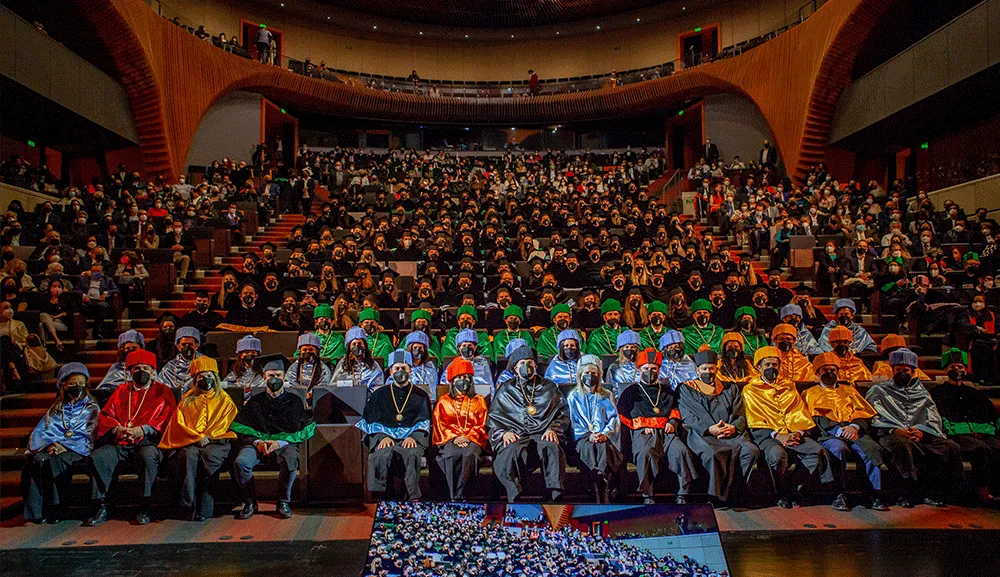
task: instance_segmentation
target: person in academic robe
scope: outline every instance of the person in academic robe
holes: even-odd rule
[[[457,346],[458,355],[452,362],[459,359],[467,360],[473,364],[474,370],[474,385],[494,387],[494,382],[492,374],[492,366],[490,360],[479,353],[479,340],[476,331],[469,329],[463,329],[456,334],[455,339]],[[447,366],[439,379],[440,384],[447,384]]]
[[[375,361],[368,346],[367,336],[362,328],[356,326],[349,328],[344,339],[347,346],[347,353],[337,364],[333,372],[331,381],[334,386],[365,386],[371,392],[385,383],[385,377],[383,371],[378,362]],[[293,363],[288,372],[294,371],[297,363]],[[286,373],[286,384],[290,377]]]
[[[313,309],[314,325],[313,334],[319,339],[319,357],[326,362],[334,362],[342,358],[346,354],[344,336],[341,332],[333,330],[333,309],[329,304],[321,303]]]
[[[796,462],[824,485],[834,482],[829,454],[815,439],[819,431],[808,412],[808,408],[791,381],[780,377],[780,351],[774,347],[763,347],[757,351],[754,358],[755,366],[759,374],[751,378],[743,388],[742,393],[750,435],[761,451],[771,473],[779,507],[787,509],[793,507],[797,502],[798,495],[789,478],[788,470],[790,462]]]
[[[192,361],[190,369],[194,385],[182,396],[172,417],[168,422],[159,443],[159,448],[165,451],[170,480],[179,488],[177,500],[181,518],[202,522],[214,515],[214,492],[218,477],[231,449],[230,439],[237,437],[230,427],[237,413],[237,408],[231,397],[222,390],[217,363],[214,358],[203,356]]]
[[[457,309],[457,326],[448,329],[441,347],[441,355],[448,357],[459,356],[457,337],[460,331],[467,329],[475,330],[477,338],[477,349],[479,354],[491,360],[496,359],[488,331],[473,329],[478,321],[478,311],[474,306],[464,305]]]
[[[583,342],[578,332],[572,328],[561,332],[558,339],[558,354],[550,360],[544,377],[558,385],[568,385],[576,382],[577,367],[581,353]]]
[[[831,341],[830,332],[839,326],[848,329],[851,333],[851,339],[850,348],[855,352],[859,353],[865,351],[875,353],[877,348],[876,344],[865,328],[853,320],[856,314],[856,305],[852,299],[838,299],[834,304],[833,311],[836,318],[828,322],[823,328],[818,342],[821,349],[826,353],[835,349]]]
[[[716,377],[721,380],[728,382],[737,382],[744,383],[759,375],[751,359],[746,356],[745,345],[741,333],[729,332],[722,339],[720,357],[718,361],[718,370]]]
[[[110,366],[106,374],[96,388],[99,389],[114,390],[120,385],[129,382],[129,375],[125,367],[125,360],[129,353],[135,350],[145,347],[145,340],[142,334],[132,328],[118,335],[118,360]]]
[[[796,330],[796,338],[794,344],[796,350],[803,355],[807,357],[816,355],[823,352],[809,328],[803,321],[803,312],[801,307],[797,304],[786,304],[780,311],[781,323],[790,325]],[[774,339],[774,333],[772,329],[772,342]]]
[[[404,350],[411,353],[413,361],[411,368],[410,382],[426,390],[433,404],[437,398],[437,387],[439,380],[438,370],[432,357],[428,355],[429,341],[427,335],[421,331],[414,331],[406,335],[404,343]],[[393,384],[391,374],[386,379],[386,384]]]
[[[491,390],[491,397],[495,394],[495,390],[503,383],[507,382],[515,378],[515,375],[511,369],[505,366],[495,381],[495,385]],[[512,339],[507,345],[504,352],[504,358],[508,360],[512,352],[523,346],[530,347],[529,343],[522,339]]]
[[[803,398],[813,419],[820,431],[818,440],[829,453],[840,491],[833,504],[834,509],[845,511],[851,510],[845,494],[846,465],[849,458],[856,458],[864,467],[866,482],[863,490],[868,495],[870,508],[879,511],[888,510],[883,501],[882,492],[881,466],[883,462],[881,447],[870,435],[870,421],[875,415],[875,411],[851,381],[841,381],[839,375],[839,357],[832,353],[821,353],[814,360],[812,365],[820,383],[803,392]]]
[[[1000,445],[998,412],[991,399],[982,391],[972,386],[966,379],[969,374],[968,353],[953,347],[942,355],[942,367],[946,372],[946,382],[930,389],[930,394],[941,415],[945,434],[959,446],[964,460],[969,461],[972,467],[972,477],[980,503],[986,505],[996,505],[998,500],[994,495],[1000,490]]]
[[[382,497],[389,489],[392,481],[391,474],[397,464],[402,466],[407,500],[416,500],[421,497],[420,480],[421,461],[430,443],[431,437],[431,410],[429,397],[423,390],[411,384],[408,378],[413,357],[407,351],[393,351],[387,360],[394,383],[390,386],[382,386],[374,390],[365,406],[362,419],[356,425],[364,434],[363,442],[368,452],[368,489],[374,493],[373,499]]]
[[[717,505],[724,507],[728,505],[733,484],[738,481],[746,483],[761,453],[757,446],[749,439],[740,388],[737,384],[717,378],[718,368],[718,355],[712,351],[703,351],[696,354],[695,360],[699,378],[686,381],[678,388],[678,406],[686,434],[686,444],[697,457],[708,476],[708,491]]]
[[[306,333],[299,336],[296,347],[299,358],[293,362],[284,376],[284,386],[306,388],[310,390],[317,386],[330,386],[333,382],[333,376],[328,365],[318,356],[321,344],[319,338],[311,333]],[[352,330],[356,328],[363,334],[363,330],[357,327],[352,327]]]
[[[813,365],[803,353],[796,347],[798,335],[793,325],[783,323],[775,326],[771,334],[772,340],[780,355],[780,377],[795,382],[812,382],[816,381]]]
[[[638,370],[635,363],[640,349],[641,339],[639,334],[631,330],[625,330],[617,338],[618,353],[615,361],[609,365],[603,384],[610,388],[614,398],[618,398],[623,390],[632,384],[638,383]]]
[[[601,310],[604,324],[589,333],[586,349],[587,353],[598,356],[613,355],[617,349],[616,344],[618,335],[625,329],[621,326],[622,304],[616,299],[610,298],[602,301]]]
[[[878,414],[872,419],[873,433],[885,452],[885,458],[891,469],[900,479],[900,495],[898,506],[911,509],[919,497],[925,504],[941,507],[950,488],[957,486],[964,474],[959,445],[946,437],[942,418],[931,396],[915,374],[918,363],[918,356],[907,348],[895,350],[890,356],[889,363],[893,370],[893,379],[872,385],[865,397]]]
[[[678,504],[685,504],[691,482],[697,478],[694,456],[684,444],[680,435],[681,417],[677,407],[677,395],[658,379],[662,355],[653,349],[646,349],[638,353],[637,363],[640,373],[639,382],[623,391],[618,400],[617,407],[621,423],[630,430],[633,459],[637,469],[640,490],[647,504],[655,502],[655,482],[660,476],[664,466],[676,475],[679,487],[676,498]]]
[[[261,352],[261,341],[252,335],[246,335],[236,342],[236,355],[237,359],[229,373],[223,381],[223,388],[238,388],[244,391],[244,400],[249,398],[251,388],[264,386],[264,379],[255,362]]]
[[[180,327],[176,332],[174,338],[175,345],[179,354],[163,365],[156,377],[157,381],[162,383],[173,389],[178,389],[182,394],[188,390],[192,383],[192,377],[189,369],[191,362],[202,356],[199,350],[201,342],[201,334],[193,327]]]
[[[70,362],[60,368],[56,381],[57,391],[55,403],[50,407],[31,433],[25,454],[26,462],[21,476],[22,494],[24,505],[24,520],[36,523],[58,523],[62,506],[60,495],[72,475],[72,469],[87,458],[94,448],[99,406],[87,390],[87,383],[90,377],[87,367],[80,362]]]
[[[647,313],[649,324],[645,327],[639,330],[641,348],[658,348],[660,340],[669,329],[666,325],[667,308],[665,303],[659,300],[654,300],[646,305]]]
[[[745,306],[738,308],[734,315],[734,323],[735,331],[739,333],[744,342],[744,351],[748,358],[752,358],[757,349],[769,345],[768,337],[757,328],[757,313],[754,307]]]
[[[896,350],[907,347],[905,337],[893,333],[885,335],[879,343],[879,353],[882,358],[876,361],[871,371],[871,378],[872,382],[883,382],[892,379],[893,372],[888,362],[889,355]],[[923,382],[929,382],[934,381],[925,372],[917,368],[914,375]]]
[[[565,303],[560,303],[554,305],[549,313],[551,322],[550,326],[544,328],[538,336],[537,344],[535,348],[539,357],[544,359],[548,359],[555,356],[558,352],[558,348],[557,337],[560,332],[569,328],[573,320],[573,313],[569,306]]]
[[[522,346],[508,354],[508,368],[515,376],[499,385],[490,407],[487,428],[494,457],[494,470],[507,495],[508,502],[513,502],[521,496],[524,477],[536,468],[531,456],[536,455],[540,460],[546,488],[552,501],[557,501],[562,496],[566,459],[561,443],[569,427],[570,419],[565,399],[557,385],[538,374],[533,353],[529,347]]]
[[[584,466],[584,470],[593,488],[596,503],[610,503],[610,485],[616,478],[624,462],[620,447],[620,421],[612,393],[602,386],[602,368],[600,358],[594,355],[585,355],[579,360],[574,388],[566,395],[576,452]]]
[[[691,357],[701,350],[702,345],[708,345],[709,349],[717,352],[721,350],[723,336],[725,332],[722,328],[711,323],[711,318],[713,307],[709,301],[704,299],[698,299],[693,302],[690,308],[690,314],[693,320],[692,324],[681,329],[684,340],[684,353]]]
[[[292,516],[290,504],[293,486],[298,472],[301,444],[314,435],[316,426],[307,416],[301,398],[284,388],[284,378],[289,362],[282,354],[275,354],[260,358],[256,363],[265,383],[265,390],[249,398],[237,414],[229,429],[238,435],[235,444],[236,456],[233,463],[233,477],[239,487],[243,505],[236,518],[243,520],[250,518],[258,509],[253,469],[263,462],[276,462],[279,470],[276,512],[279,517],[286,519]]]
[[[498,353],[505,350],[507,345],[511,340],[519,338],[525,340],[533,350],[535,347],[535,342],[529,330],[521,328],[524,321],[524,313],[522,307],[516,304],[510,304],[503,311],[504,323],[504,327],[496,331],[493,340],[493,350]]]
[[[676,390],[680,383],[696,378],[696,369],[693,359],[689,355],[685,354],[683,334],[678,330],[670,329],[660,338],[659,346],[662,356],[662,363],[659,376],[660,381],[669,385],[672,390]]]
[[[873,378],[871,373],[862,360],[856,355],[852,349],[853,336],[848,328],[843,326],[836,326],[828,333],[829,343],[832,347],[832,351],[837,355],[840,365],[840,377],[848,382],[869,381]]]
[[[427,338],[427,346],[426,355],[439,360],[443,358],[440,351],[441,343],[439,339],[431,334],[431,326],[432,318],[431,313],[423,309],[416,309],[411,314],[411,324],[412,332],[416,332],[423,333]]]
[[[442,473],[448,488],[449,501],[464,501],[466,485],[478,474],[479,459],[488,447],[488,436],[486,430],[488,411],[486,398],[476,393],[474,387],[474,366],[468,359],[457,358],[449,365],[446,376],[449,389],[434,405],[432,439],[434,450],[434,461]]]
[[[149,503],[163,454],[158,445],[162,434],[176,407],[174,392],[166,385],[153,379],[156,369],[156,356],[151,352],[141,349],[131,352],[126,359],[126,368],[129,372],[131,382],[116,389],[98,414],[97,447],[90,456],[91,495],[94,502],[95,513],[85,522],[85,526],[96,526],[107,520],[108,514],[105,499],[119,465],[127,461],[139,463],[142,494],[139,510],[135,519],[137,524],[144,525],[150,522]]]
[[[381,319],[381,315],[380,311],[370,308],[363,308],[359,314],[359,324],[366,334],[369,349],[374,357],[387,358],[394,349],[391,338],[382,331]]]

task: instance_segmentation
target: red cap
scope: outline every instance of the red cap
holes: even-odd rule
[[[447,380],[450,382],[460,375],[474,375],[474,367],[471,361],[461,358],[455,358],[448,367],[446,372]]]
[[[647,364],[654,364],[658,366],[662,365],[662,354],[658,351],[652,348],[648,348],[638,352],[636,363],[637,368]]]
[[[126,369],[130,369],[137,365],[148,365],[155,369],[157,368],[157,359],[155,354],[144,349],[138,349],[128,354],[125,363]]]

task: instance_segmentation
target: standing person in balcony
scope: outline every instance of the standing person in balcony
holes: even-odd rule
[[[528,71],[529,77],[528,83],[529,85],[529,92],[531,96],[537,96],[540,92],[540,83],[538,74],[532,69]]]
[[[257,55],[258,61],[262,63],[268,63],[270,56],[270,48],[273,37],[273,34],[267,29],[265,24],[261,23],[256,38]]]

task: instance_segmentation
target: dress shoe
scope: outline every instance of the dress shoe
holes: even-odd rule
[[[255,501],[251,500],[244,501],[243,507],[240,512],[236,515],[236,519],[245,520],[251,518],[257,511],[257,505]]]
[[[206,517],[203,516],[197,513],[196,513],[192,515],[191,520],[195,522],[202,522],[206,521]]]
[[[889,511],[889,508],[885,505],[881,499],[877,497],[873,497],[869,508],[873,510],[882,512]]]
[[[777,501],[777,506],[783,509],[792,509],[793,504],[790,500],[783,498],[779,498]]]
[[[685,496],[681,495],[677,495],[675,499],[675,504],[679,505],[683,505],[687,504]]]
[[[135,523],[138,525],[148,525],[151,521],[150,514],[145,510],[140,510],[137,514],[135,518]]]
[[[904,497],[900,497],[897,501],[897,506],[901,508],[910,509],[914,508],[913,502],[908,499]]]
[[[283,519],[287,519],[292,517],[292,509],[287,501],[278,501],[276,505],[276,512],[279,517]]]
[[[835,510],[842,511],[850,511],[850,507],[847,502],[846,496],[842,493],[838,494],[834,501],[833,500],[832,506]]]
[[[943,502],[934,498],[930,497],[923,497],[923,503],[929,506],[940,508],[945,508],[947,505]]]
[[[643,501],[644,505],[651,505],[655,504],[655,500],[654,497],[650,496],[644,496]]]
[[[97,526],[105,522],[108,516],[107,507],[104,503],[98,505],[96,513],[85,521],[84,526],[92,527]]]

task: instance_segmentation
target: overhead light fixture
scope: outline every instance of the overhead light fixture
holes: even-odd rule
[[[599,25],[597,25],[596,28],[596,30],[599,30],[597,31],[601,30],[601,26]]]
[[[511,131],[515,131],[515,127],[511,127],[510,131],[511,129]]]
[[[556,35],[560,35],[560,32],[558,31],[557,30]]]
[[[285,7],[285,4],[284,3],[280,3],[280,7],[283,7],[281,8]]]
[[[514,39],[515,37],[516,36],[512,34],[510,37],[510,38]]]
[[[331,20],[331,17],[329,16],[327,16],[327,20]]]
[[[464,36],[466,39],[470,37],[468,36],[470,35],[466,34]]]
[[[421,30],[419,33],[420,36],[423,36],[424,34]]]
[[[374,25],[372,26],[373,30],[377,30],[377,25]]]
[[[639,23],[637,22],[641,22],[641,18],[636,18],[636,22]]]

